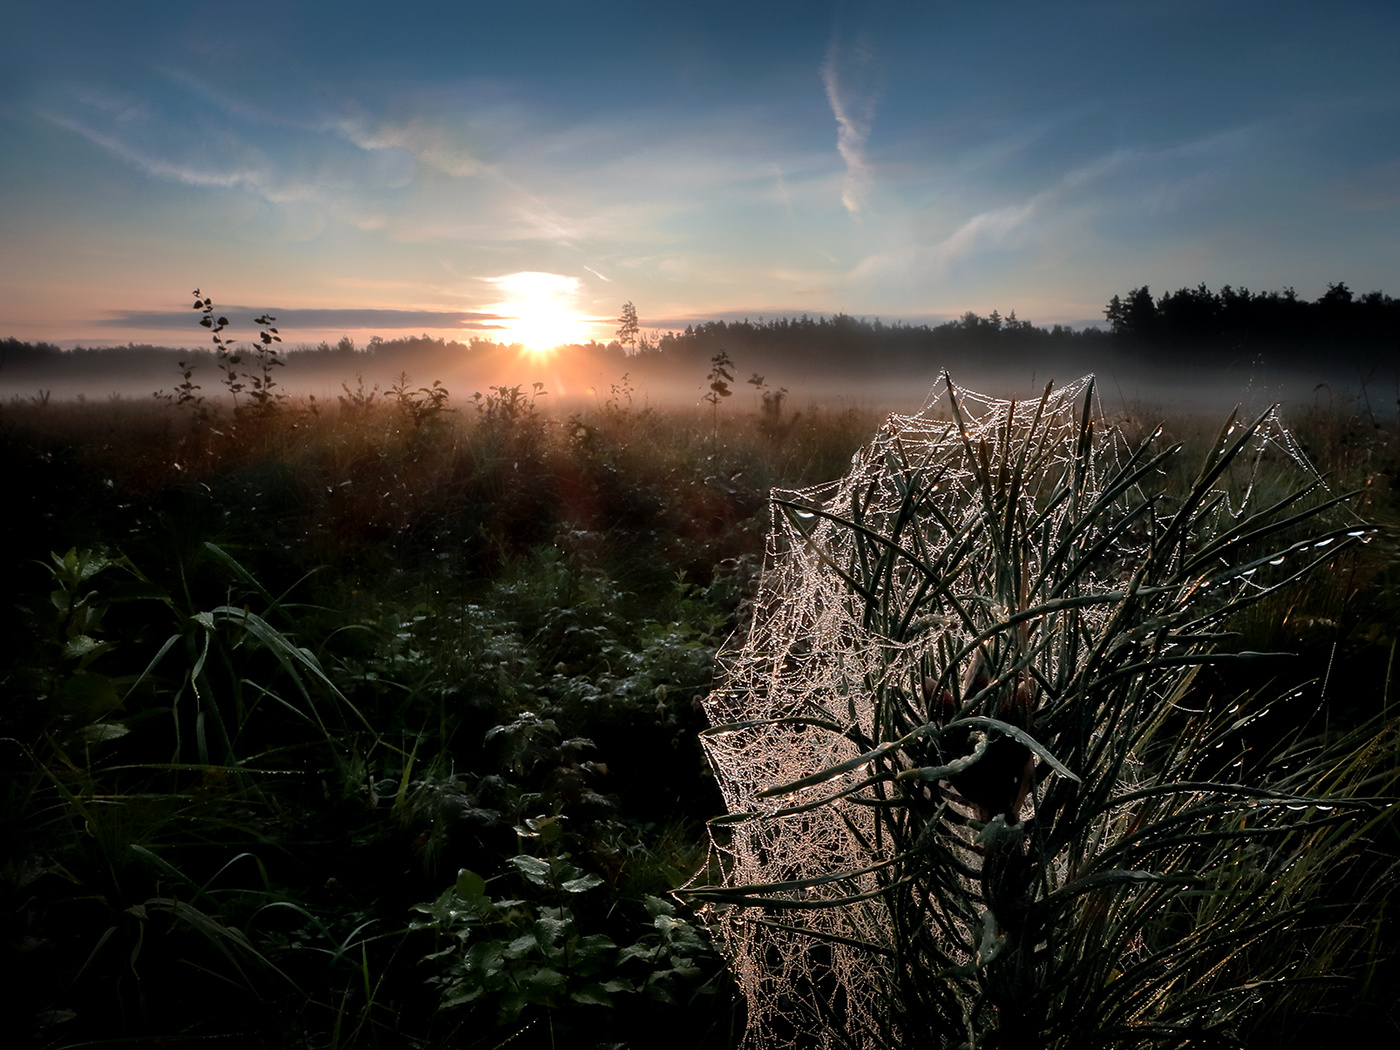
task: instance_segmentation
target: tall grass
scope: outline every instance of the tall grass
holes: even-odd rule
[[[13,601],[0,610],[0,675],[8,700],[0,710],[0,882],[10,974],[3,1011],[20,1041],[51,1047],[207,1039],[342,1046],[650,1045],[658,1032],[679,1046],[730,1046],[744,1022],[724,966],[688,909],[662,899],[704,856],[703,820],[723,805],[697,743],[718,646],[749,623],[775,486],[800,489],[843,474],[880,420],[874,412],[783,404],[780,414],[733,397],[718,411],[644,409],[616,391],[610,402],[548,413],[549,397],[496,389],[480,403],[442,400],[402,379],[399,394],[348,390],[340,406],[282,402],[274,412],[200,413],[136,402],[0,405],[0,463],[9,497],[0,540]],[[1353,550],[1357,576],[1314,574],[1308,587],[1279,591],[1311,625],[1303,669],[1271,665],[1281,710],[1315,707],[1331,644],[1339,645],[1319,726],[1336,736],[1366,704],[1377,655],[1390,653],[1389,581],[1374,544]],[[1264,601],[1250,647],[1293,640]],[[1193,684],[1231,685],[1222,665],[1206,665]],[[1380,454],[1345,468],[1384,477]],[[1388,979],[1379,948],[1371,995]],[[1347,960],[1344,924],[1334,957]]]
[[[979,399],[948,384],[944,415],[892,419],[841,484],[775,496],[784,518],[751,632],[706,705],[713,724],[704,737],[731,812],[714,822],[716,883],[688,885],[683,895],[705,906],[748,998],[748,1045],[1040,1047],[1242,1045],[1261,1005],[1277,1004],[1366,970],[1395,872],[1396,725],[1381,718],[1331,734],[1269,715],[1270,690],[1256,676],[1276,673],[1279,659],[1241,649],[1231,628],[1244,610],[1331,566],[1372,535],[1300,457],[1271,412],[1250,421],[1230,417],[1191,467],[1157,429],[1134,441],[1097,427],[1090,382],[1020,405]],[[1222,695],[1208,684],[1252,673],[1255,683]]]

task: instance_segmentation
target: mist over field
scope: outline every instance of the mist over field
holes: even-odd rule
[[[495,387],[538,389],[539,407],[552,414],[582,411],[621,399],[668,408],[702,404],[710,392],[711,365],[722,353],[732,374],[724,404],[731,410],[757,409],[779,390],[789,411],[807,404],[849,404],[912,412],[924,406],[946,370],[958,384],[1009,398],[1038,395],[1047,381],[1061,384],[1095,373],[1104,406],[1127,413],[1154,406],[1192,414],[1279,403],[1296,408],[1363,399],[1371,412],[1392,410],[1400,384],[1400,305],[1381,291],[1357,297],[1341,283],[1314,303],[1283,295],[1187,288],[1155,298],[1143,287],[1107,304],[1107,327],[1041,327],[1015,316],[964,314],[960,320],[935,326],[890,324],[842,316],[704,322],[679,332],[618,329],[626,341],[563,345],[543,350],[486,339],[379,338],[358,346],[350,336],[312,347],[282,321],[275,351],[277,394],[325,407],[354,391],[388,390],[400,381],[412,389],[440,382],[457,408]],[[202,397],[213,403],[228,392],[217,354],[202,348],[175,349],[148,345],[66,350],[9,339],[0,348],[0,397],[12,400],[47,396],[61,400],[142,399],[170,392],[186,363]],[[236,341],[249,330],[230,328],[224,352],[242,351],[247,369],[252,345]]]
[[[1363,381],[1384,404],[1394,404],[1394,370],[1322,359],[1312,369],[1305,365],[1270,367],[1252,360],[1184,371],[1177,368],[1090,359],[1062,358],[1000,366],[993,361],[931,361],[927,367],[904,370],[819,371],[793,363],[755,357],[734,359],[736,368],[760,369],[769,385],[786,388],[790,410],[810,404],[871,407],[903,412],[918,411],[940,388],[945,368],[957,384],[1002,397],[1037,397],[1048,380],[1060,385],[1092,373],[1100,379],[1099,397],[1108,409],[1154,406],[1185,412],[1215,413],[1237,404],[1260,407],[1275,402],[1294,407],[1360,397]],[[366,358],[323,362],[292,350],[277,380],[289,396],[333,406],[346,387],[387,390],[403,374],[413,388],[441,380],[459,409],[472,394],[497,386],[542,384],[541,410],[555,416],[602,405],[626,376],[637,404],[671,407],[700,406],[708,389],[703,362],[690,366],[600,359],[577,347],[572,361],[540,361],[537,354],[508,347],[455,360],[428,355],[387,362]],[[25,401],[48,393],[55,401],[150,400],[154,391],[171,388],[177,359],[197,362],[196,379],[217,398],[215,362],[201,351],[134,355],[114,348],[111,361],[82,362],[84,366],[22,370],[0,378],[0,399]],[[734,400],[725,403],[725,411],[757,411],[758,395],[744,384],[747,374],[734,385]]]

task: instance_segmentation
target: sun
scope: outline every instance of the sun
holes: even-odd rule
[[[502,318],[501,338],[508,342],[519,342],[535,354],[542,354],[559,345],[586,341],[589,337],[589,322],[575,312],[574,305],[580,283],[578,279],[550,273],[526,271],[489,279],[502,293],[503,299],[489,307]]]

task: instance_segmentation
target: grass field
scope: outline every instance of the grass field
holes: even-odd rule
[[[705,822],[724,808],[697,741],[718,648],[747,625],[771,519],[767,493],[839,478],[881,424],[880,412],[808,406],[787,414],[642,409],[621,396],[568,418],[552,418],[520,387],[461,405],[425,389],[391,398],[347,393],[338,406],[199,415],[136,402],[12,404],[0,408],[0,444],[8,506],[0,524],[10,600],[3,614],[3,921],[11,974],[0,1011],[33,1046],[184,1045],[219,1036],[261,1046],[628,1046],[735,1047],[745,1018],[725,963],[692,913],[669,894],[705,861]],[[1241,648],[1298,654],[1249,679],[1202,676],[1202,699],[1243,690],[1280,697],[1285,716],[1326,735],[1378,716],[1392,735],[1400,577],[1392,543],[1400,512],[1400,432],[1360,410],[1315,411],[1287,422],[1337,492],[1357,490],[1351,511],[1383,531],[1234,623]],[[1343,982],[1259,1023],[1311,1043],[1345,1003],[1394,1026],[1394,920],[1381,915],[1336,964]],[[1168,436],[1203,449],[1220,421],[1166,418]],[[1160,420],[1144,409],[1116,420],[1128,433],[1150,431]],[[1400,850],[1392,821],[1368,848],[1393,858]]]

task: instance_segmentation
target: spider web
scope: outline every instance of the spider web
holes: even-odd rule
[[[1095,425],[1088,449],[1082,445],[1093,377],[1086,377],[1044,398],[1021,402],[997,399],[954,386],[951,382],[917,415],[892,415],[839,481],[803,490],[774,490],[775,514],[751,629],[720,655],[719,683],[703,704],[712,727],[701,738],[730,814],[712,822],[710,868],[704,873],[732,890],[754,887],[754,895],[737,904],[705,904],[700,912],[729,958],[748,1007],[747,1048],[889,1045],[902,1039],[885,1016],[879,959],[895,949],[879,868],[898,861],[882,841],[873,807],[860,801],[858,789],[870,770],[855,739],[883,741],[874,696],[890,689],[927,700],[929,676],[960,671],[929,667],[930,655],[958,652],[972,629],[992,626],[1014,613],[991,582],[996,570],[991,553],[961,560],[950,589],[975,623],[926,611],[904,617],[896,637],[872,624],[859,581],[870,560],[868,534],[892,535],[915,473],[938,478],[921,503],[917,531],[921,554],[929,564],[985,515],[976,470],[997,472],[1025,453],[1026,434],[1037,433],[1033,477],[1018,494],[1030,519],[1047,504],[1047,492],[1078,470],[1084,504],[1092,502],[1131,450],[1119,427]],[[942,939],[944,957],[971,970],[984,958],[993,932],[964,913],[929,925],[929,936]],[[1089,595],[1118,588],[1147,541],[1127,532],[1104,559],[1082,570],[1076,586]],[[1272,415],[1258,430],[1253,471],[1271,452],[1314,473],[1288,433]],[[884,599],[891,609],[921,610],[918,574],[891,570]],[[1069,527],[1067,505],[1038,521],[1042,552]],[[1113,613],[1110,604],[1090,604],[1078,612],[1085,634],[1094,634]],[[969,1037],[966,1032],[927,1033],[919,1042],[932,1046]],[[958,852],[973,867],[978,854],[968,830]],[[1074,669],[1043,666],[1039,672],[1051,679]],[[1034,790],[1017,816],[1034,812]],[[835,776],[817,776],[845,763],[851,767]],[[1226,499],[1220,514],[1240,514]]]

